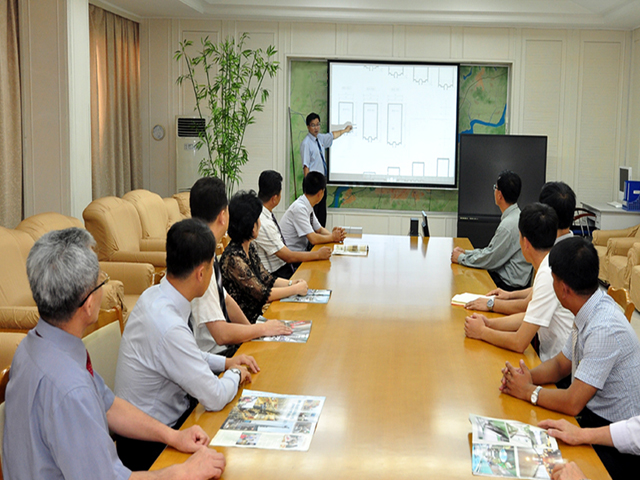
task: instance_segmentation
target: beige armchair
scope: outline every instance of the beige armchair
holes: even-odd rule
[[[629,249],[635,242],[640,241],[640,225],[625,229],[615,230],[594,230],[592,242],[597,251],[600,262],[600,269],[599,278],[606,283],[610,283],[609,275],[610,271],[611,256],[620,256],[624,258],[618,259],[614,262],[618,267],[626,262],[625,258]]]
[[[139,216],[142,232],[141,249],[148,251],[165,251],[166,247],[166,234],[170,226],[168,211],[164,201],[159,195],[144,189],[138,189],[126,193],[122,198],[134,206]]]
[[[162,251],[153,250],[149,251],[150,246],[149,242],[142,242],[142,229],[138,213],[132,203],[116,197],[104,197],[95,200],[84,209],[83,216],[86,227],[96,240],[98,257],[100,261],[136,263],[151,263],[159,271],[166,269],[166,253],[162,244]]]
[[[122,310],[125,321],[143,291],[154,283],[154,266],[148,263],[103,262],[99,264],[101,269],[107,273],[112,280],[104,288],[103,302],[101,308],[107,310],[118,304]],[[29,217],[21,222],[15,229],[28,233],[35,242],[43,235],[50,231],[73,227],[84,228],[83,223],[78,219],[53,212],[48,212]]]
[[[173,195],[173,197],[178,203],[179,208],[180,212],[184,218],[191,218],[190,201],[190,192],[181,192]]]

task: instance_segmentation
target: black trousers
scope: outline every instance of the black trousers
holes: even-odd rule
[[[605,467],[611,476],[613,480],[619,480],[633,478],[640,470],[640,456],[621,453],[613,447],[593,445],[593,447]],[[579,424],[583,428],[596,428],[606,426],[612,423],[586,408],[576,418]]]
[[[119,435],[115,435],[117,453],[124,466],[133,471],[146,471],[150,468],[166,446],[166,444],[155,442],[133,439]],[[190,397],[190,406],[171,428],[176,430],[179,429],[198,403],[194,398]]]
[[[523,286],[513,286],[505,283],[495,271],[488,271],[489,274],[497,287],[503,290],[511,292],[512,291],[523,290],[529,287],[529,285]]]
[[[326,227],[327,209],[327,191],[325,187],[323,198],[319,203],[314,206],[314,212],[320,223],[322,227]]]
[[[295,269],[293,265],[288,263],[285,263],[285,264],[275,271],[271,273],[274,276],[278,278],[289,279],[290,279],[293,274],[295,271]]]

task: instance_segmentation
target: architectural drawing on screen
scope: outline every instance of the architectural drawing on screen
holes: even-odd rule
[[[387,167],[387,181],[392,182],[393,182],[397,181],[399,176],[400,176],[401,171],[399,167]]]
[[[448,177],[450,176],[449,171],[450,159],[448,158],[438,158],[437,161],[437,171],[436,176],[439,177]]]
[[[395,66],[391,67],[392,66],[388,67],[388,74],[394,78],[398,78],[403,76],[404,74],[404,67],[397,67]]]
[[[425,84],[429,82],[429,67],[413,67],[413,82],[421,85]]]
[[[417,177],[424,177],[425,175],[425,163],[423,162],[413,162],[412,165],[412,176]]]
[[[342,101],[338,103],[339,108],[338,119],[340,125],[344,125],[348,123],[353,125],[354,121],[354,102],[349,102]]]
[[[378,139],[378,105],[374,103],[363,103],[363,139],[370,143]]]
[[[395,104],[389,103],[387,110],[387,143],[392,146],[396,147],[402,144],[403,104]]]
[[[438,68],[438,86],[446,90],[453,87],[455,85],[454,80],[454,70],[449,68],[443,69],[445,68]]]

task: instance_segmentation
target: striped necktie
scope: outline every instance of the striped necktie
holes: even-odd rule
[[[316,136],[316,141],[320,154],[323,163],[324,171],[324,175],[327,176],[327,167],[325,159],[323,154],[323,150],[321,146],[318,138]]]

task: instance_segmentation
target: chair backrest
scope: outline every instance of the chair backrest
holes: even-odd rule
[[[0,306],[22,307],[23,306],[35,306],[28,280],[26,270],[26,262],[28,254],[34,242],[30,235],[24,232],[0,227]]]
[[[0,374],[0,480],[4,479],[3,478],[2,471],[2,463],[3,439],[4,435],[5,415],[5,403],[4,403],[6,387],[9,379],[10,369],[6,367]]]
[[[163,198],[164,203],[167,210],[169,225],[169,227],[174,224],[186,218],[181,214],[179,206],[177,200],[172,197],[167,198]]]
[[[139,216],[142,229],[142,238],[158,238],[165,239],[169,226],[169,221],[167,209],[163,200],[159,195],[144,189],[138,189],[126,193],[122,198],[126,201],[130,202],[135,208]]]
[[[112,390],[114,389],[117,362],[123,326],[122,321],[122,316],[115,315],[108,319],[106,315],[102,315],[97,325],[90,326],[85,333],[83,340],[91,359],[93,369],[100,374],[108,387]]]
[[[133,204],[117,197],[102,197],[90,203],[83,212],[86,229],[91,233],[96,241],[97,252],[99,260],[104,261],[110,260],[115,252],[122,251],[139,252],[142,235],[142,229],[139,216]]]
[[[611,286],[608,289],[608,295],[611,296],[622,309],[626,318],[631,322],[632,315],[635,309],[634,303],[630,300],[629,293],[625,288],[615,288]]]
[[[15,229],[25,232],[30,235],[35,242],[46,233],[56,230],[60,230],[73,227],[84,229],[84,225],[82,221],[74,217],[67,216],[54,212],[49,212],[34,215],[23,220]]]
[[[21,332],[0,332],[0,372],[11,365],[12,359],[19,344],[25,338],[26,334]]]
[[[181,213],[184,218],[191,218],[190,201],[190,192],[179,192],[181,193],[174,194],[173,197],[178,203],[179,208]]]

